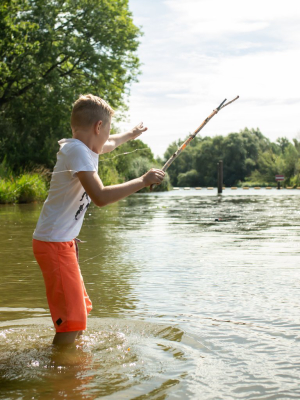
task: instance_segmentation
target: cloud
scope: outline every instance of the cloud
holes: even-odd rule
[[[139,83],[133,85],[130,101],[131,120],[127,127],[142,120],[149,126],[149,132],[143,138],[157,155],[162,155],[172,141],[182,139],[190,132],[196,129],[209,113],[226,97],[230,99],[240,94],[240,99],[217,116],[203,129],[203,135],[225,134],[248,127],[258,128],[273,141],[279,136],[294,137],[300,128],[299,113],[298,61],[300,57],[299,45],[300,35],[299,25],[300,9],[296,0],[286,0],[284,5],[266,0],[254,0],[246,3],[239,0],[184,0],[150,1],[142,0],[129,0],[135,14],[142,25],[145,35],[142,40],[139,52],[140,59],[144,63]]]
[[[245,32],[255,32],[266,28],[273,23],[277,23],[284,22],[285,26],[290,21],[299,23],[300,10],[298,0],[285,0],[284,4],[281,2],[277,2],[270,0],[252,0],[248,2],[237,0],[228,0],[224,1],[218,0],[167,0],[165,3],[173,14],[171,20],[176,21],[176,25],[185,26],[191,32],[198,34],[205,34],[206,37],[209,36],[219,37],[224,34],[226,35],[234,32],[239,34]]]
[[[223,1],[219,0],[201,0],[197,1],[189,0],[169,0],[165,2],[169,10],[169,16],[166,28],[172,38],[172,43],[177,45],[180,50],[195,48],[205,54],[216,57],[220,56],[239,55],[264,51],[276,51],[294,48],[298,48],[300,37],[299,23],[300,17],[300,9],[298,0],[287,0],[284,4],[267,0],[254,0],[250,2],[245,2],[238,0]]]

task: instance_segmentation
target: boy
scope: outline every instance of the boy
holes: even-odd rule
[[[139,178],[121,184],[105,187],[97,173],[99,154],[109,152],[128,140],[135,139],[147,130],[142,123],[129,132],[110,136],[111,118],[114,113],[113,109],[101,98],[89,94],[82,96],[74,103],[71,116],[72,139],[63,139],[58,142],[60,146],[50,185],[50,189],[33,235],[33,249],[35,257],[42,271],[45,283],[47,298],[52,318],[56,331],[53,344],[66,344],[73,343],[82,330],[86,329],[87,316],[93,307],[86,292],[78,263],[78,254],[76,238],[82,226],[84,215],[91,201],[97,206],[101,207],[119,200],[147,186],[161,183],[164,177],[164,172],[157,169],[152,169]]]

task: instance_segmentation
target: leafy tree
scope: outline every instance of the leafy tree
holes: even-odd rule
[[[194,169],[191,170],[185,173],[180,173],[178,177],[178,185],[182,187],[186,186],[189,187],[194,187],[199,185],[199,173]]]
[[[173,185],[184,186],[214,186],[217,182],[217,164],[219,160],[223,160],[224,169],[223,173],[225,185],[230,186],[247,180],[248,184],[252,182],[258,182],[271,184],[274,183],[274,176],[278,173],[284,173],[286,177],[285,183],[296,184],[300,179],[300,163],[299,159],[300,151],[300,143],[294,138],[294,145],[289,142],[286,138],[281,138],[277,143],[273,143],[261,133],[259,129],[250,129],[246,128],[238,133],[232,133],[226,136],[204,137],[194,141],[194,147],[188,147],[172,165],[169,169],[171,182]],[[179,143],[174,142],[170,145],[165,154],[166,160],[176,150]]]
[[[72,103],[80,93],[92,92],[106,99],[113,108],[124,109],[130,83],[137,78],[139,63],[136,53],[139,42],[140,31],[133,23],[131,14],[128,9],[128,0],[13,0],[2,0],[0,7],[0,135],[0,160],[7,154],[7,163],[16,170],[41,164],[51,168],[54,164],[58,138],[70,136],[69,119]]]
[[[220,150],[222,146],[221,144],[223,140],[223,136],[218,136],[213,138],[205,137],[201,143],[197,147],[197,151],[195,155],[194,165],[193,163],[194,169],[198,172],[199,180],[197,186],[207,186],[212,185],[216,182],[217,178],[217,164],[221,156]]]
[[[137,138],[136,140],[130,141],[120,146],[112,153],[107,153],[100,156],[99,163],[99,174],[105,186],[108,185],[120,183],[139,177],[153,167],[160,168],[161,166],[154,158],[152,151],[147,145]],[[168,190],[170,186],[169,176],[167,174],[162,184],[157,187],[155,191]],[[142,191],[147,191],[150,189],[146,189]]]
[[[231,186],[236,182],[243,179],[245,177],[247,169],[246,166],[247,152],[243,138],[241,134],[235,133],[230,133],[224,140],[224,155],[223,159],[224,171],[224,181],[225,185]]]
[[[198,150],[198,144],[201,143],[201,138],[195,137],[197,138],[193,139],[180,155],[171,165],[168,169],[168,173],[173,186],[178,186],[178,179],[179,173],[184,173],[188,171],[193,168],[195,157]],[[184,141],[179,140],[175,141],[169,145],[164,155],[164,160],[160,160],[163,165],[177,150],[183,143]]]
[[[300,155],[300,141],[299,140],[294,138],[293,141],[294,145]]]
[[[276,141],[278,144],[281,150],[281,153],[284,154],[285,150],[289,145],[290,144],[289,140],[285,137],[279,137]]]
[[[283,174],[284,172],[286,182],[288,183],[294,175],[299,175],[299,154],[296,148],[290,143],[289,144],[285,149],[284,153],[282,157],[283,163]]]

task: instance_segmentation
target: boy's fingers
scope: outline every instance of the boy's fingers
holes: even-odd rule
[[[138,129],[143,131],[143,132],[147,130],[149,128],[145,127],[144,128],[143,122],[141,122],[135,127]]]
[[[165,172],[161,169],[156,168],[152,168],[151,171],[161,172],[161,173],[165,174]]]
[[[160,182],[163,180],[165,175],[163,171],[158,170],[156,173],[156,175]]]
[[[152,168],[149,172],[151,175],[152,173],[152,178],[154,181],[154,182],[151,186],[154,184],[160,184],[163,180],[165,176],[165,172],[162,170],[154,168]]]

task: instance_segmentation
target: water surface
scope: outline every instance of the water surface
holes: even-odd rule
[[[89,208],[80,237],[85,242],[80,245],[80,263],[86,286],[94,307],[88,321],[88,329],[80,339],[62,354],[50,345],[54,333],[45,296],[42,277],[31,251],[31,237],[41,208],[40,204],[0,206],[1,239],[0,262],[0,399],[162,399],[300,399],[299,329],[300,325],[299,263],[300,239],[300,190],[274,190],[225,191],[219,198],[214,191],[190,189],[156,194],[137,194],[103,209]]]

